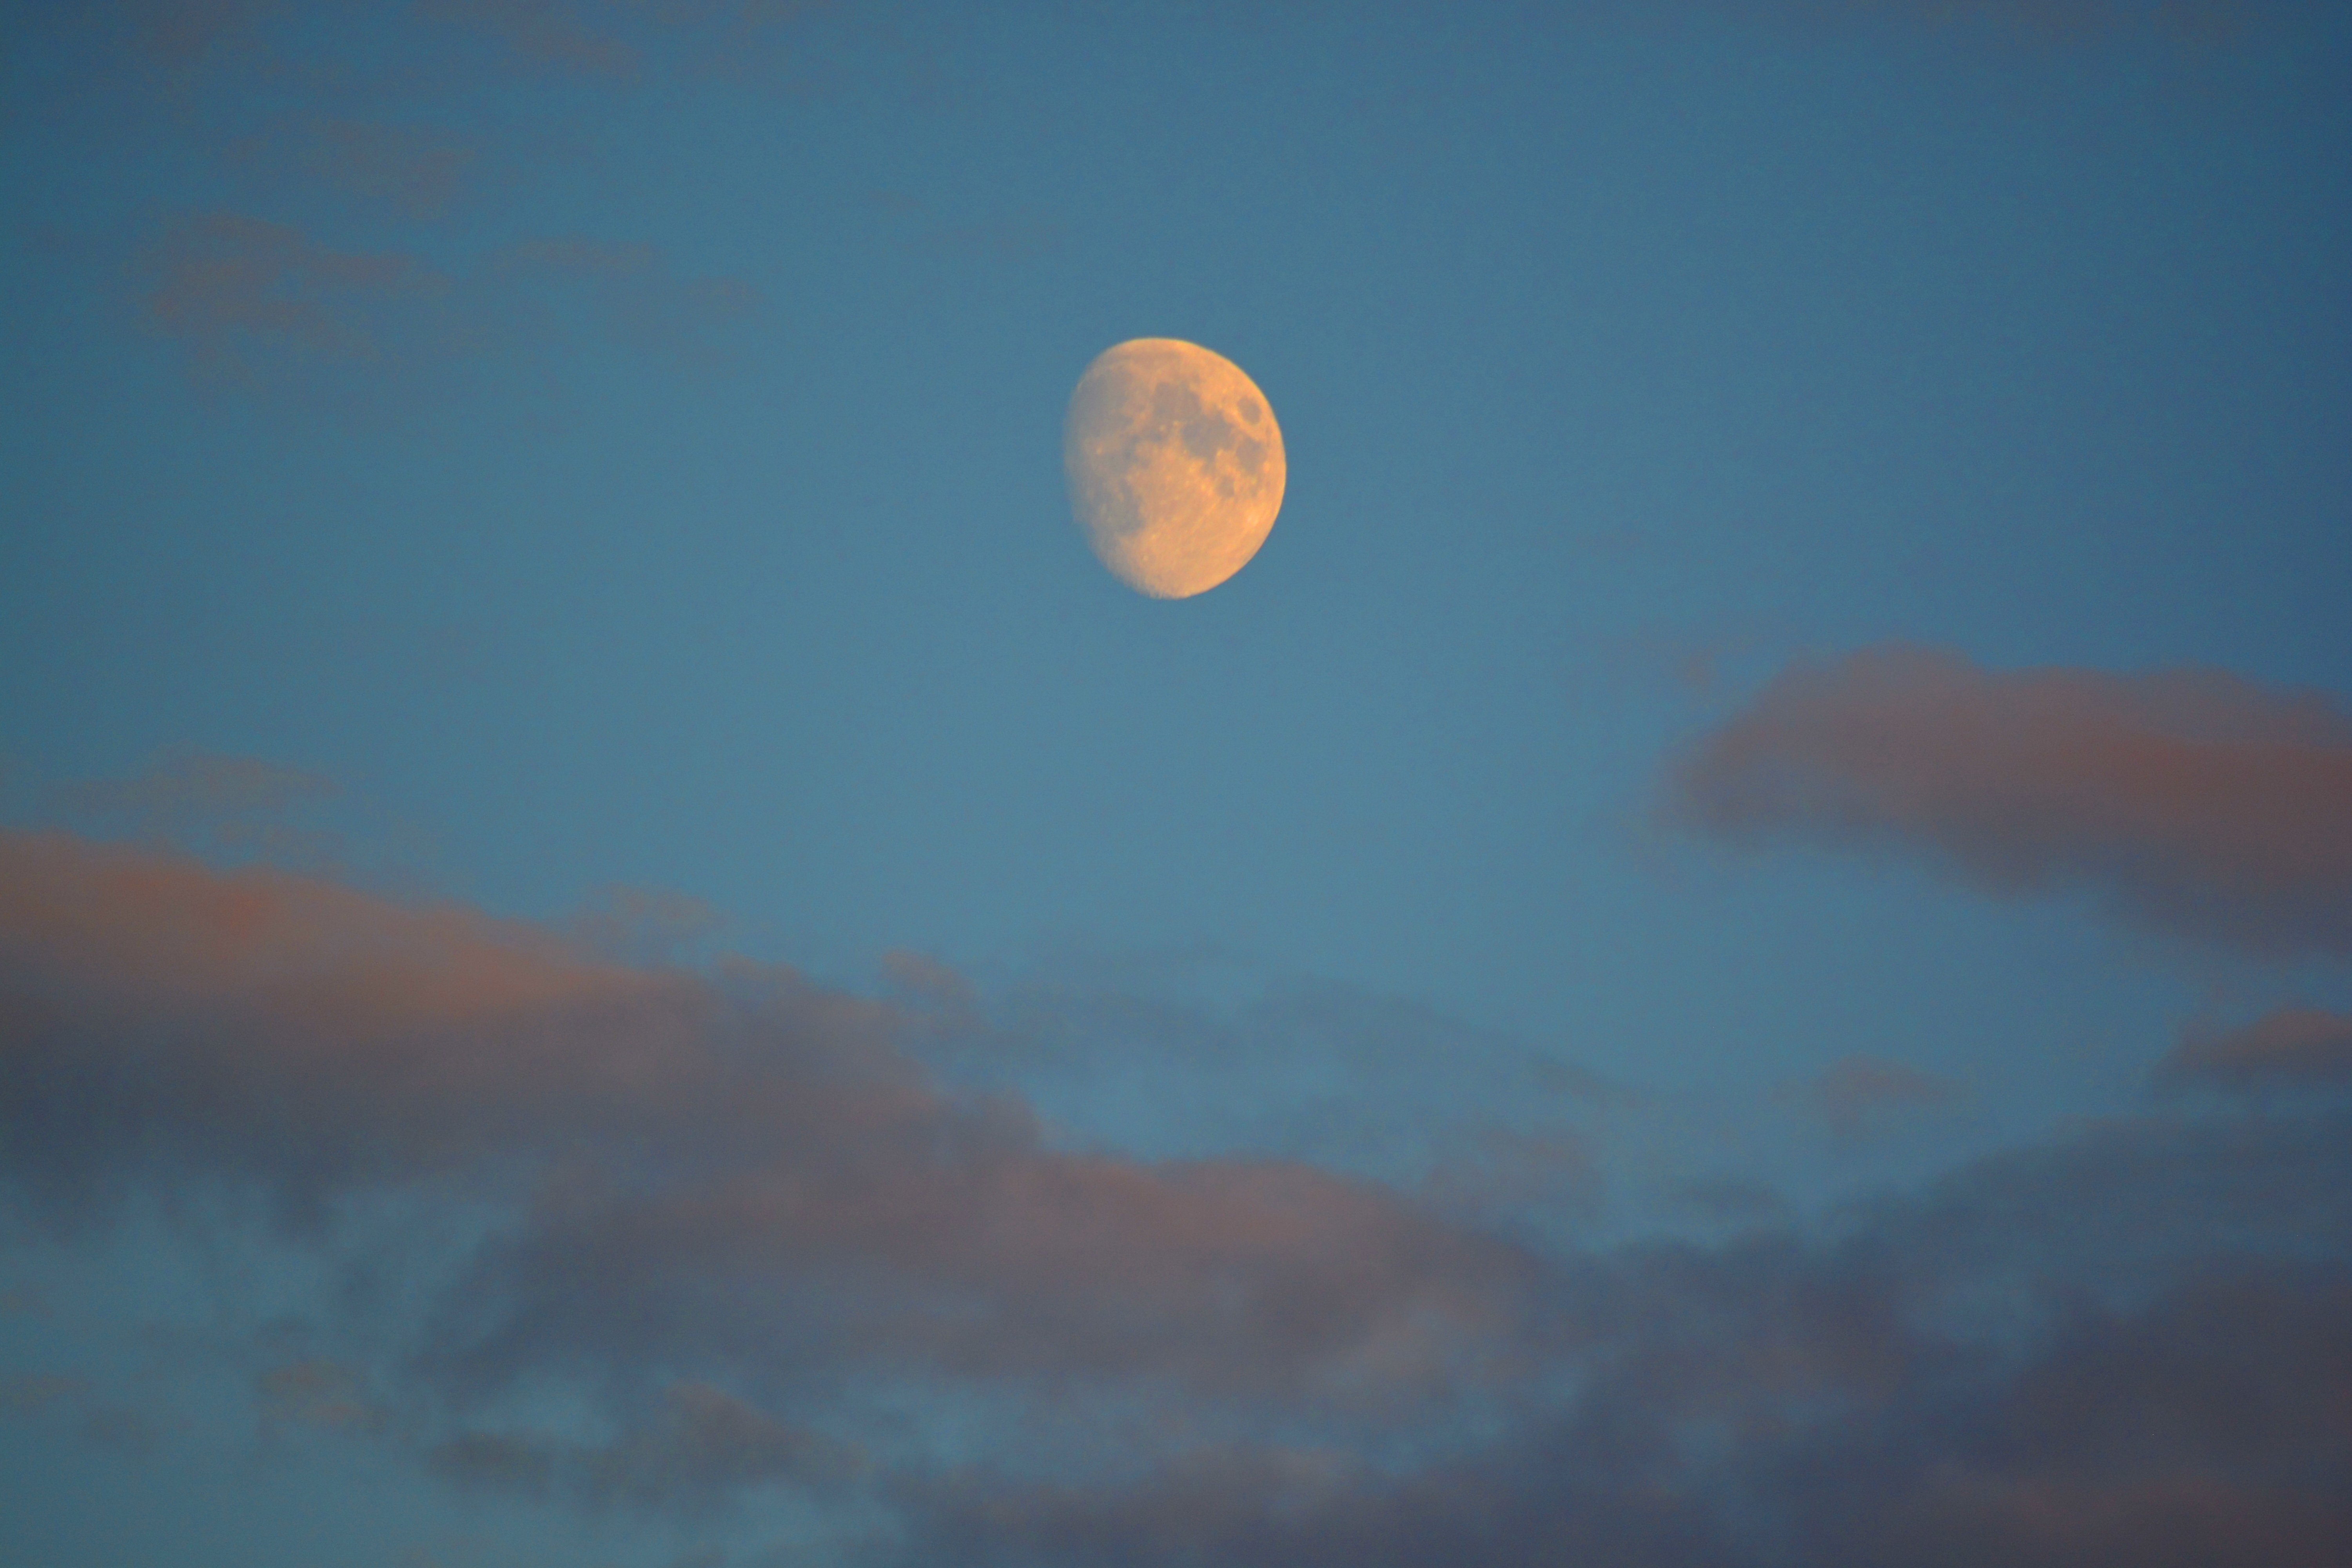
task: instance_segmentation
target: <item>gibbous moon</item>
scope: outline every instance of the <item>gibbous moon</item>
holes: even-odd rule
[[[1124,583],[1152,597],[1174,599],[1198,595],[1226,581],[1250,561],[1271,531],[1283,498],[1287,470],[1282,437],[1269,405],[1252,379],[1228,360],[1198,345],[1170,339],[1137,339],[1109,348],[1089,365],[1073,395],[1065,426],[1065,463],[1074,512],[1098,559]]]

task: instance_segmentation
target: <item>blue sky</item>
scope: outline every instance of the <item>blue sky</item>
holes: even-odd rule
[[[2345,1085],[2352,1080],[2352,34],[2334,7],[2216,0],[1394,6],[134,0],[6,10],[0,132],[0,1380],[14,1561],[434,1563],[1437,1562],[1782,1563],[2002,1562],[2334,1561],[2352,1431],[2289,1402],[2184,1421],[2170,1449],[2099,1463],[2012,1436],[2073,1388],[2079,1428],[2144,1421],[2084,1390],[2166,1343],[2183,1385],[2271,1388],[2233,1323],[2343,1375]],[[1197,600],[1148,601],[1101,570],[1068,517],[1059,432],[1076,377],[1108,345],[1155,335],[1208,345],[1265,389],[1289,451],[1282,518],[1245,571]],[[1875,1516],[1825,1501],[1863,1431],[1916,1459]],[[699,1225],[710,1252],[635,1259],[629,1238]],[[2002,1205],[2049,1216],[2050,1236],[2000,1238]]]

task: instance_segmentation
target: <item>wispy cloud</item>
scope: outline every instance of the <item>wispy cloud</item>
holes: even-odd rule
[[[682,68],[696,74],[731,76],[784,85],[806,85],[811,79],[813,46],[819,42],[810,25],[837,10],[824,0],[664,0],[648,5],[626,0],[418,0],[417,16],[493,40],[521,66],[618,83],[638,80],[661,69]]]
[[[199,58],[217,47],[247,36],[257,26],[283,9],[278,0],[122,0],[121,9],[129,20],[133,39],[139,47],[168,61],[185,62]]]
[[[695,1512],[719,1508],[742,1493],[777,1486],[834,1488],[859,1472],[866,1462],[858,1450],[780,1421],[709,1384],[684,1382],[665,1390],[645,1420],[608,1441],[596,1444],[544,1433],[464,1431],[433,1444],[424,1457],[428,1470],[458,1487],[538,1498],[564,1497],[591,1509],[621,1508]]]
[[[709,370],[724,364],[761,304],[760,290],[741,279],[679,276],[657,247],[569,239],[533,241],[505,247],[459,273],[405,254],[333,249],[294,226],[225,211],[184,216],[165,226],[139,259],[145,316],[154,331],[184,345],[195,380],[257,395],[362,408],[417,394],[462,367],[497,360],[525,364],[598,338],[676,367]]]
[[[1816,27],[1879,24],[1942,28],[1974,26],[2039,42],[2062,43],[2133,35],[2165,38],[2186,43],[2211,43],[2229,39],[2294,8],[2294,0],[1707,0],[1714,10],[1760,22]]]
[[[327,1358],[315,1357],[267,1368],[254,1377],[254,1394],[264,1428],[296,1426],[333,1431],[366,1432],[380,1428],[385,1416],[366,1399],[363,1375],[355,1369]]]
[[[380,205],[414,222],[436,221],[448,216],[480,163],[480,148],[457,136],[421,127],[318,114],[282,124],[238,144],[231,153],[233,161],[257,164],[274,173],[293,174]]]
[[[1816,1118],[1837,1142],[1851,1144],[1885,1137],[1921,1116],[1950,1111],[1967,1099],[1964,1089],[1951,1080],[1898,1063],[1865,1057],[1842,1058],[1817,1074],[1784,1087],[1781,1097]]]
[[[524,60],[600,75],[625,76],[635,74],[640,60],[638,50],[619,35],[624,15],[620,5],[596,0],[419,0],[418,12],[425,17],[476,28],[499,40]]]
[[[2188,1030],[2179,1046],[2158,1064],[2154,1076],[2158,1087],[2172,1089],[2203,1088],[2236,1092],[2352,1088],[2352,1017],[2317,1008],[2281,1008],[2240,1027],[2222,1029],[2201,1026]]]
[[[300,230],[230,211],[186,216],[166,227],[141,258],[139,269],[150,281],[144,306],[154,330],[184,344],[197,377],[255,391],[300,392],[336,384],[354,374],[378,382],[467,352],[477,338],[455,308],[455,279],[411,256],[336,250],[316,243]]]
[[[252,855],[317,868],[335,863],[345,847],[339,834],[299,822],[306,810],[336,799],[343,792],[335,781],[321,774],[252,759],[187,750],[163,753],[130,779],[78,781],[48,792],[48,805],[69,820],[153,844],[173,844],[231,855]]]

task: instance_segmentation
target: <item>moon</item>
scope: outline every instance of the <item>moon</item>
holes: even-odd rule
[[[1163,599],[1190,598],[1220,585],[1255,556],[1274,526],[1287,479],[1284,441],[1270,405],[1252,379],[1232,362],[1202,346],[1172,339],[1136,339],[1114,346],[1091,362],[1073,394],[1066,421],[1064,456],[1073,510],[1095,553],[1115,575],[1142,594]]]

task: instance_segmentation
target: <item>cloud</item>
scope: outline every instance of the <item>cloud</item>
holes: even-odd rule
[[[68,809],[122,819],[142,837],[172,837],[185,832],[189,825],[285,809],[300,803],[331,797],[340,792],[334,782],[323,775],[250,759],[189,751],[152,762],[144,773],[128,781],[84,781],[57,790],[56,802]]]
[[[1049,1568],[1216,1562],[1233,1568],[1401,1568],[1438,1561],[1475,1568],[1540,1561],[1605,1561],[1628,1568],[1865,1568],[2017,1563],[2072,1568],[2333,1563],[2352,1545],[2352,1510],[2340,1481],[2352,1464],[2352,1284],[2338,1213],[2302,1217],[2292,1241],[2273,1252],[2236,1253],[2195,1225],[2167,1233],[2160,1206],[2120,1218],[2168,1260],[2141,1288],[2115,1301],[2061,1279],[2019,1284],[1935,1238],[1959,1210],[1981,1234],[2019,1226],[2086,1237],[2118,1224],[2101,1201],[2158,1149],[2180,1168],[2179,1185],[2244,1217],[2277,1193],[2231,1180],[2226,1148],[2168,1122],[1961,1173],[1915,1204],[1894,1204],[1829,1246],[1778,1236],[1715,1247],[1635,1247],[1568,1261],[1585,1333],[1566,1352],[1564,1394],[1519,1405],[1497,1435],[1396,1463],[1355,1451],[1213,1443],[1128,1474],[1045,1479],[992,1466],[902,1479],[895,1494],[916,1529],[903,1562]],[[2296,1174],[2339,1184],[2348,1167],[2340,1118],[2309,1129],[2325,1163]],[[2031,1206],[2016,1206],[2019,1176],[2033,1177]]]
[[[891,989],[928,1011],[939,1012],[946,1020],[971,1023],[977,1010],[976,992],[967,978],[929,955],[909,950],[892,950],[882,954],[881,963],[884,978]]]
[[[1570,1118],[1627,1103],[1626,1091],[1522,1039],[1398,996],[1275,973],[1227,953],[1177,952],[1117,958],[1063,953],[1012,984],[989,1005],[960,1015],[934,1005],[943,1026],[923,1053],[977,1082],[1015,1085],[1048,1111],[1102,1137],[1155,1138],[1171,1150],[1278,1149],[1387,1181],[1419,1184],[1437,1163],[1480,1158],[1473,1146],[1496,1130],[1497,1106],[1509,1107],[1511,1135],[1548,1137]],[[1105,1102],[1149,1107],[1149,1116],[1113,1131],[1089,1117]],[[1447,1071],[1433,1080],[1431,1061],[1444,1060]],[[950,1016],[971,1020],[961,1031],[946,1025]]]
[[[79,1415],[68,1427],[81,1440],[98,1446],[142,1452],[154,1447],[159,1428],[151,1417],[136,1408],[99,1401],[95,1384],[79,1373],[36,1373],[0,1377],[0,1417],[40,1418],[70,1412]]]
[[[1423,1178],[1423,1190],[1430,1201],[1443,1211],[1496,1219],[1523,1208],[1589,1220],[1599,1216],[1606,1184],[1588,1139],[1569,1131],[1528,1132],[1507,1127],[1485,1128],[1440,1158]]]
[[[10,1047],[0,1058],[0,1166],[58,1202],[79,1207],[133,1181],[186,1173],[257,1180],[296,1211],[366,1179],[394,1179],[481,1157],[503,1143],[516,1117],[587,1116],[653,1068],[661,1043],[633,1037],[615,1020],[672,1018],[682,1005],[660,978],[591,963],[550,934],[452,908],[409,910],[312,879],[257,868],[226,875],[171,854],[99,846],[66,836],[0,833],[0,1022]]]
[[[737,960],[708,976],[605,962],[557,933],[453,907],[413,909],[282,871],[217,872],[189,859],[54,836],[0,835],[0,1166],[54,1216],[89,1216],[127,1190],[181,1196],[204,1184],[264,1194],[290,1235],[322,1233],[345,1196],[459,1180],[481,1201],[516,1205],[442,1309],[428,1360],[453,1386],[497,1390],[541,1367],[635,1367],[660,1356],[745,1369],[779,1385],[860,1361],[964,1377],[1160,1378],[1225,1398],[1286,1392],[1349,1401],[1432,1391],[1511,1335],[1530,1269],[1516,1247],[1450,1228],[1383,1189],[1282,1162],[1147,1163],[1050,1150],[1017,1100],[950,1095],[897,1049],[897,1012]]]
[[[195,380],[254,395],[363,407],[422,389],[461,366],[499,362],[527,364],[598,338],[676,366],[709,370],[724,364],[762,301],[756,287],[728,277],[678,277],[656,248],[559,238],[509,246],[463,273],[440,269],[406,254],[333,250],[293,226],[225,211],[180,216],[149,244],[135,270],[148,282],[142,304],[151,327],[184,345]]]
[[[2153,1116],[2090,1123],[2048,1143],[2003,1152],[1916,1192],[1882,1196],[1864,1207],[1864,1229],[1887,1263],[1935,1291],[2043,1292],[2122,1303],[2144,1300],[2197,1260],[2345,1257],[2341,1237],[2352,1236],[2352,1122],[2331,1110],[2295,1116]]]
[[[1831,26],[1883,23],[1941,28],[1982,27],[2013,37],[2055,43],[2137,35],[2191,44],[2227,40],[2293,9],[2294,1],[2264,0],[1709,0],[1713,9],[1747,19],[1816,28]]]
[[[425,1457],[429,1470],[460,1487],[541,1497],[561,1492],[586,1507],[702,1512],[719,1508],[746,1491],[780,1485],[832,1487],[856,1474],[866,1462],[856,1449],[782,1422],[709,1384],[684,1382],[666,1390],[651,1420],[604,1443],[592,1444],[544,1434],[464,1432],[435,1444]]]
[[[499,39],[518,56],[532,62],[597,75],[621,77],[634,75],[640,63],[639,51],[618,36],[615,26],[619,7],[589,0],[418,0],[419,15],[478,29]]]
[[[345,847],[340,834],[300,826],[288,816],[337,798],[342,792],[333,779],[248,758],[186,751],[161,756],[133,779],[78,781],[49,792],[48,804],[70,819],[90,823],[147,842],[178,844],[227,855],[259,855],[276,861],[320,868],[336,864]]]
[[[320,116],[292,124],[240,150],[247,156],[267,158],[347,193],[383,204],[413,221],[433,221],[446,216],[479,157],[479,150],[463,140],[429,129]]]
[[[2342,1284],[2266,1278],[2186,1290],[2134,1317],[2084,1320],[2020,1363],[1969,1375],[1910,1345],[1864,1399],[1790,1397],[1696,1444],[1656,1428],[1637,1379],[1609,1384],[1567,1417],[1530,1425],[1503,1441],[1402,1476],[1330,1456],[1279,1450],[1205,1450],[1128,1485],[1024,1484],[977,1472],[913,1489],[907,1502],[924,1528],[907,1562],[1065,1567],[1218,1563],[1235,1568],[1406,1568],[1438,1561],[1475,1568],[1535,1562],[1604,1561],[1628,1568],[1759,1568],[1791,1561],[1839,1568],[2021,1563],[2060,1568],[2321,1567],[2352,1544],[2352,1513],[2331,1486],[2347,1453],[2346,1335],[2327,1316],[2352,1304]]]
[[[1677,763],[1666,783],[1665,814],[1684,826],[1738,846],[1784,841],[1918,855],[2001,897],[2086,889],[2125,919],[2177,933],[2260,952],[2352,952],[2352,721],[2323,696],[2278,691],[2211,669],[2125,677],[2063,668],[1992,673],[1948,653],[1895,644],[1785,672]]]
[[[646,244],[613,245],[575,237],[527,242],[500,252],[488,264],[492,274],[528,282],[541,299],[562,300],[567,291],[578,294],[582,313],[614,341],[673,363],[713,367],[728,363],[742,326],[761,309],[761,292],[746,280],[725,277],[677,279],[663,253]]]
[[[515,58],[530,66],[615,82],[636,80],[666,64],[681,63],[704,73],[790,79],[809,70],[809,61],[793,58],[809,46],[807,22],[832,8],[824,0],[664,0],[658,5],[632,4],[632,0],[418,0],[418,16],[495,39]]]
[[[1718,1174],[1676,1184],[1664,1195],[1678,1209],[1709,1225],[1725,1227],[1754,1227],[1789,1223],[1792,1214],[1786,1198],[1770,1185],[1749,1178]]]
[[[281,1242],[400,1278],[379,1339],[346,1320],[334,1355],[245,1363],[265,1434],[336,1430],[389,1444],[447,1483],[571,1508],[720,1519],[732,1500],[776,1489],[880,1529],[867,1554],[929,1564],[1487,1564],[1589,1558],[1635,1568],[1963,1563],[2330,1563],[2352,1533],[2352,1111],[2326,1100],[2249,1116],[2224,1104],[2081,1128],[1804,1228],[1748,1186],[1692,1194],[1732,1220],[1780,1219],[1719,1242],[1518,1245],[1478,1224],[1481,1205],[1578,1201],[1592,1173],[1577,1139],[1498,1131],[1454,1178],[1471,1200],[1438,1212],[1386,1186],[1264,1157],[1150,1161],[1053,1145],[1019,1099],[946,1088],[901,1050],[902,1036],[937,1022],[737,959],[698,971],[619,962],[567,932],[454,906],[410,907],[279,870],[224,871],[162,850],[0,833],[0,1179],[24,1213],[92,1226],[134,1192],[190,1226],[244,1212],[206,1196],[260,1194]],[[1939,1101],[1940,1081],[1869,1062],[1815,1086],[1871,1113]],[[438,1249],[406,1268],[357,1216],[390,1205]],[[1339,1017],[1299,1002],[1301,1026],[1423,1028],[1383,1005]],[[917,993],[985,1002],[936,963],[899,963]],[[988,1433],[987,1457],[919,1415],[951,1412]],[[1250,1025],[1267,1049],[1286,1001]]]
[[[2191,1028],[2153,1074],[2157,1086],[2166,1089],[2206,1088],[2235,1092],[2272,1089],[2317,1089],[2352,1085],[2352,1017],[2313,1008],[2279,1008],[2249,1025],[2231,1029]]]
[[[142,49],[167,61],[184,63],[199,59],[218,46],[247,36],[257,24],[281,10],[276,0],[125,0],[121,9],[131,24],[135,43]]]
[[[727,926],[727,916],[708,902],[670,889],[606,887],[590,906],[566,922],[566,933],[586,950],[604,957],[639,966],[676,963]]]
[[[363,1376],[355,1369],[326,1358],[313,1358],[265,1369],[255,1377],[255,1393],[262,1422],[267,1428],[297,1426],[332,1431],[368,1431],[381,1426],[384,1416],[365,1398]]]
[[[93,1391],[88,1379],[74,1374],[43,1373],[15,1375],[0,1380],[0,1412],[15,1415],[38,1414],[63,1401],[87,1399]]]
[[[250,390],[299,391],[340,386],[350,371],[384,379],[467,351],[471,335],[454,306],[455,279],[409,256],[338,251],[318,245],[296,228],[227,211],[185,216],[171,223],[142,256],[139,269],[152,281],[143,302],[152,326],[185,345],[195,374]]]
[[[1818,1118],[1836,1142],[1850,1144],[1886,1136],[1921,1114],[1947,1110],[1965,1100],[1965,1089],[1953,1081],[1901,1064],[1864,1057],[1850,1057],[1834,1063],[1816,1076],[1785,1087],[1780,1095]]]
[[[849,1361],[987,1383],[1021,1380],[1163,1383],[1213,1399],[1359,1404],[1440,1395],[1509,1344],[1529,1272],[1514,1249],[1422,1219],[1387,1194],[1300,1166],[1227,1162],[1149,1166],[1112,1158],[1039,1152],[1017,1123],[877,1127],[870,1117],[786,1158],[718,1183],[640,1198],[593,1190],[551,1194],[522,1237],[490,1253],[462,1300],[496,1326],[458,1343],[455,1369],[466,1382],[497,1389],[551,1357],[586,1365],[634,1365],[658,1355],[689,1354],[713,1365],[753,1365],[787,1383]]]

